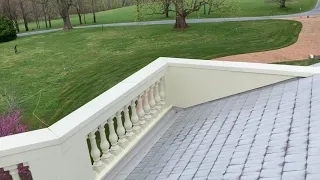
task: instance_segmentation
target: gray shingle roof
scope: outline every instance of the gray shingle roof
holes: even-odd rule
[[[294,79],[225,98],[185,109],[180,116],[129,175],[126,179],[208,179],[253,180],[257,179],[266,180],[320,180],[320,79],[320,75],[307,78]]]

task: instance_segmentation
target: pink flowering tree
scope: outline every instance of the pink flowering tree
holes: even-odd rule
[[[6,136],[12,135],[25,132],[27,131],[27,126],[20,123],[21,117],[21,111],[13,111],[13,110],[6,114],[5,112],[1,117],[0,120],[0,138]],[[21,164],[18,165],[19,174],[22,180],[32,180],[31,174],[27,167],[25,167]],[[4,171],[3,168],[0,168],[0,180],[11,180],[11,175],[10,177],[9,173]]]

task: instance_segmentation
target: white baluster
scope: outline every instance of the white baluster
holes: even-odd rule
[[[101,153],[97,146],[96,139],[96,134],[95,136],[96,128],[94,131],[89,134],[89,138],[91,147],[91,153],[90,153],[92,158],[94,162],[93,163],[93,168],[96,172],[100,172],[102,169],[104,164],[103,163],[100,158]]]
[[[165,77],[161,78],[160,83],[160,94],[161,102],[160,102],[162,106],[163,109],[165,106],[165,93],[164,82],[164,78]]]
[[[144,109],[143,111],[142,100],[142,95],[139,95],[138,104],[138,114],[140,126],[143,128],[146,127],[145,114]]]
[[[113,155],[110,152],[110,146],[108,140],[107,140],[105,131],[104,124],[103,124],[99,126],[100,139],[101,139],[100,145],[103,155],[102,153],[101,159],[105,164],[109,164],[113,159]]]
[[[118,111],[116,115],[117,123],[117,133],[119,137],[118,143],[120,144],[118,145],[124,149],[128,144],[128,141],[125,136],[125,131],[122,120],[121,116],[122,118],[121,112],[123,111]]]
[[[129,112],[129,105],[126,105],[124,109],[124,113],[125,119],[124,125],[126,132],[126,137],[131,140],[133,139],[135,135],[132,128],[132,123],[130,119]]]
[[[156,82],[155,87],[155,96],[156,108],[158,112],[160,112],[162,108],[161,107],[161,99],[159,91],[159,82]]]
[[[111,117],[108,121],[109,131],[110,135],[109,133],[109,140],[111,144],[110,152],[114,155],[116,156],[119,155],[122,150],[118,144],[118,137],[116,133],[115,132],[114,123],[113,118],[115,117]]]
[[[133,100],[131,103],[131,120],[133,124],[133,129],[136,135],[140,133],[141,132],[141,128],[139,122],[139,118],[137,114],[136,106],[135,101],[137,100]]]
[[[150,112],[153,117],[156,117],[158,110],[157,112],[155,99],[154,97],[155,89],[154,85],[152,85],[149,92],[150,100],[149,104],[151,109]]]
[[[14,165],[6,167],[2,168],[5,170],[3,171],[9,171],[10,176],[11,174],[12,180],[21,180],[19,175],[18,172],[18,165]]]
[[[145,90],[144,95],[144,104],[143,108],[145,113],[145,116],[147,123],[150,123],[150,121],[152,117],[150,111],[151,107],[150,109],[148,94],[148,90]]]

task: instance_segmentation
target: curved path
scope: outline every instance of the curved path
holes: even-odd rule
[[[229,18],[216,18],[196,19],[191,19],[187,20],[187,23],[200,23],[217,22],[221,22],[240,21],[261,20],[271,19],[275,19],[290,18],[304,16],[320,15],[320,0],[318,0],[318,2],[315,7],[315,8],[307,12],[295,14],[286,15],[272,16],[249,17]],[[103,27],[118,26],[132,26],[143,25],[164,24],[174,24],[176,20],[163,20],[159,21],[155,21],[135,22],[119,23],[105,24],[93,25],[74,27],[75,29],[90,28],[98,27],[105,26]],[[62,30],[62,28],[57,28],[59,29],[55,29],[36,31],[32,32],[20,33],[19,32],[18,37],[28,36],[46,33]]]
[[[269,63],[286,61],[301,60],[307,59],[310,54],[320,55],[320,16],[315,17],[305,18],[299,19],[301,18],[287,18],[287,19],[299,21],[303,24],[303,26],[298,38],[297,42],[289,46],[279,49],[267,51],[242,54],[217,58],[214,60],[233,61],[248,62]]]

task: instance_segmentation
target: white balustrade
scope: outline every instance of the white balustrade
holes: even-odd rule
[[[12,180],[21,180],[18,172],[18,165],[13,165],[11,166],[6,167],[2,168],[5,170],[3,171],[9,171],[10,176],[11,174]]]
[[[164,81],[164,77],[160,79],[160,97],[161,99],[160,103],[163,109],[165,106],[165,92]]]
[[[109,133],[109,140],[111,144],[110,152],[114,155],[116,156],[120,154],[122,150],[120,146],[118,144],[118,137],[115,131],[113,118],[115,117],[110,117],[108,121],[109,131],[110,135]]]
[[[149,91],[150,100],[149,103],[151,109],[150,112],[153,117],[156,117],[157,113],[158,112],[156,108],[156,104],[154,95],[155,91],[155,87],[156,86],[152,85]]]
[[[90,153],[92,158],[94,162],[93,163],[93,168],[96,172],[100,172],[101,170],[104,166],[103,162],[102,162],[100,157],[101,153],[97,145],[96,140],[96,134],[95,136],[96,129],[89,134],[89,139],[91,147],[91,153]]]
[[[132,128],[133,127],[132,123],[130,119],[129,112],[129,105],[126,105],[124,109],[124,114],[125,120],[124,125],[126,132],[126,137],[131,140],[135,137],[135,135]]]
[[[149,104],[148,90],[145,90],[144,95],[144,104],[143,108],[145,113],[145,118],[147,123],[150,123],[150,121],[152,117],[151,113],[150,112],[151,108]]]
[[[133,100],[132,102],[131,100],[131,120],[133,125],[133,129],[136,135],[140,133],[141,131],[140,123],[139,122],[139,118],[137,114],[136,104],[135,101],[137,100]]]
[[[117,125],[117,133],[119,138],[118,142],[120,147],[124,148],[123,149],[128,145],[128,141],[125,136],[125,129],[123,125],[121,112],[123,111],[121,110],[116,113]]]
[[[158,114],[161,110],[161,99],[159,91],[159,82],[158,80],[155,84],[155,96],[156,108],[158,112]]]
[[[154,119],[156,119],[158,114],[163,110],[165,103],[165,99],[164,78],[161,79],[152,84],[149,89],[142,91],[144,92],[137,97],[139,98],[133,100],[123,108],[116,112],[115,116],[110,117],[107,122],[109,130],[109,134],[106,134],[105,127],[105,123],[100,125],[98,129],[100,136],[100,146],[101,152],[99,149],[96,142],[96,129],[89,134],[89,138],[91,147],[91,151],[90,153],[93,160],[93,168],[96,173],[99,173],[106,166],[116,159],[118,158],[114,158],[123,152],[134,139],[140,133],[147,127],[147,123],[151,124]],[[116,117],[117,127],[115,130],[114,119]],[[130,119],[129,108],[131,109],[131,117]],[[124,123],[122,117],[122,111],[124,116]],[[107,135],[110,137],[108,142]],[[136,100],[138,102],[136,105]]]
[[[104,129],[105,124],[101,125],[99,127],[100,138],[101,142],[100,143],[100,147],[102,151],[101,161],[105,163],[105,164],[109,164],[113,159],[114,158],[112,154],[110,152],[110,145],[106,137],[105,128]]]
[[[139,95],[138,102],[138,110],[139,122],[141,127],[144,128],[146,127],[145,114],[142,104],[142,95]]]

